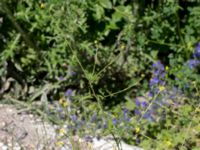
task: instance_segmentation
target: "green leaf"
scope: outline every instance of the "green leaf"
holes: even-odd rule
[[[126,108],[130,110],[134,110],[135,108],[135,104],[130,98],[126,97],[127,101],[128,100],[125,105],[126,105]]]
[[[123,17],[123,14],[118,11],[115,11],[112,15],[112,21],[116,22],[120,21]]]
[[[112,4],[110,0],[101,0],[99,1],[101,5],[102,6],[105,8],[110,9],[112,8]]]
[[[106,28],[107,30],[112,29],[114,30],[119,29],[119,28],[115,22],[110,22],[109,25],[106,26]]]
[[[157,57],[158,51],[154,50],[156,51],[151,51],[150,53],[152,57],[152,58],[156,59]]]
[[[130,15],[132,15],[131,10],[131,6],[130,5],[128,6],[123,6],[119,5],[121,6],[116,7],[116,11],[119,13],[121,13],[121,15],[125,18],[129,16]]]
[[[99,5],[95,5],[94,8],[95,14],[94,12],[93,17],[97,20],[98,20],[102,19],[104,15],[104,11],[103,7],[102,7]]]

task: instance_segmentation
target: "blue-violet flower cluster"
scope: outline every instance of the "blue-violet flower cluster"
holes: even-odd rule
[[[192,69],[196,67],[200,64],[200,41],[195,48],[194,51],[194,52],[191,59],[189,61],[189,68]]]

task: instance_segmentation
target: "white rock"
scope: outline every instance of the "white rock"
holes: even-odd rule
[[[97,138],[93,139],[93,149],[96,150],[116,150],[114,149],[118,150],[117,147],[117,145],[115,141],[113,140],[106,140],[102,139],[98,140],[96,139]],[[135,146],[129,145],[125,143],[122,141],[121,144],[121,149],[124,150],[144,150]]]
[[[2,148],[2,150],[8,150],[8,146],[4,145],[0,148]]]
[[[4,146],[4,143],[0,142],[0,147]]]
[[[21,150],[21,147],[17,146],[18,147],[14,147],[13,150]]]

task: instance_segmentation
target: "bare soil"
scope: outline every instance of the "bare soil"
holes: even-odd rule
[[[46,149],[45,147],[49,146],[48,147],[47,149],[54,149],[56,132],[55,131],[55,127],[52,125],[43,121],[38,117],[37,117],[32,114],[18,110],[13,106],[10,105],[0,104],[0,139],[1,145],[4,144],[9,146],[8,150],[9,149],[15,145],[17,144],[20,145],[21,149],[36,150],[42,149]]]

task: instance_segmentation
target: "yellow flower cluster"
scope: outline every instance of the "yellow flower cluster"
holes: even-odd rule
[[[60,97],[59,102],[63,107],[67,107],[68,106],[68,102],[63,98],[61,98]]]
[[[138,127],[135,128],[135,132],[137,135],[140,131],[140,128]]]
[[[125,48],[125,44],[121,44],[120,47],[121,50],[124,50]]]
[[[45,4],[44,3],[40,3],[40,8],[43,9],[45,8]]]
[[[163,86],[159,86],[159,90],[161,93],[164,89],[165,91],[165,87]]]
[[[169,148],[170,146],[171,148],[172,144],[170,140],[166,140],[165,143]]]
[[[64,143],[63,141],[57,141],[56,144],[56,146],[61,147],[65,144]]]
[[[66,134],[66,130],[63,128],[62,127],[59,131],[59,134]]]

